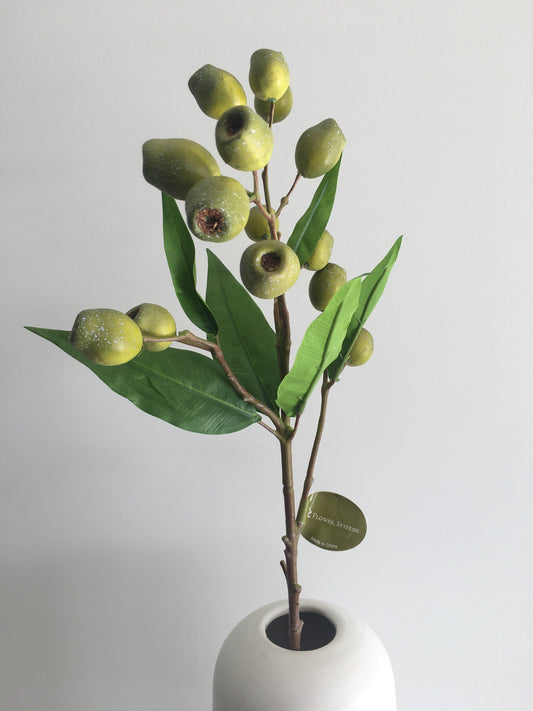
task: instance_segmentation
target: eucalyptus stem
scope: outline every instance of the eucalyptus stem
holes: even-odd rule
[[[290,359],[291,337],[289,314],[286,303],[285,296],[281,295],[274,300],[274,318],[276,330],[276,346],[278,357],[279,375],[280,383],[290,370]]]
[[[271,101],[270,104],[269,116],[269,120],[268,123],[269,127],[272,127],[273,123],[275,108],[275,101]]]
[[[268,221],[271,235],[271,239],[279,240],[280,236],[278,235],[276,227],[277,215],[273,215],[266,209],[261,200],[259,192],[259,182],[258,171],[253,171],[254,191],[254,196],[252,201],[258,208],[262,214]],[[268,174],[267,176],[267,186],[268,184]],[[263,169],[266,170],[267,166]]]
[[[285,575],[288,595],[288,631],[289,649],[299,652],[301,645],[301,633],[303,625],[299,612],[301,587],[298,581],[298,571],[297,567],[299,531],[296,519],[293,467],[292,443],[299,420],[296,420],[295,427],[291,429],[290,418],[282,409],[281,418],[283,429],[283,436],[278,428],[282,469],[282,479],[285,519],[285,534],[282,539],[285,545],[285,559],[280,562]],[[290,370],[291,330],[289,313],[284,294],[274,299],[274,317],[276,337],[276,348],[280,383]],[[272,239],[280,239],[276,227],[277,214],[273,214],[269,188],[268,163],[264,168],[262,174],[265,202],[263,207],[259,196],[258,173],[254,171],[254,182],[255,202],[268,219]],[[273,101],[270,108],[269,126],[272,126],[275,106]],[[295,181],[289,193],[294,189]]]
[[[280,436],[276,430],[272,428],[263,421],[261,419],[257,424],[261,426],[279,439],[281,437]]]
[[[276,212],[276,217],[279,217],[279,215],[285,206],[286,207],[289,203],[289,199],[297,184],[301,176],[301,172],[297,172],[296,176],[291,187],[286,195],[281,199],[279,208]]]
[[[328,378],[327,370],[324,371],[321,390],[321,404],[319,416],[317,423],[317,427],[308,465],[301,496],[299,508],[300,508],[309,495],[314,479],[314,470],[321,441],[325,425],[327,407],[329,392],[335,381]],[[298,523],[298,532],[301,528],[301,523]]]
[[[266,208],[267,212],[270,218],[270,213],[272,208],[270,195],[269,184],[269,174],[268,172],[269,166],[268,162],[263,169],[262,176],[264,192]],[[270,105],[269,119],[268,124],[270,128],[272,127],[275,107],[275,102],[271,100]]]
[[[252,171],[253,179],[254,190],[253,197],[252,201],[256,204],[267,214],[263,206],[260,198],[259,177],[258,170]]]
[[[301,633],[303,625],[299,612],[299,607],[301,588],[298,582],[297,560],[298,554],[298,538],[299,534],[296,519],[292,457],[292,436],[290,435],[280,441],[282,465],[283,492],[285,512],[285,521],[286,533],[282,540],[285,544],[285,561],[281,563],[286,577],[289,610],[288,615],[289,619],[288,630],[289,645],[290,649],[296,651],[300,650]]]
[[[268,170],[269,164],[267,163],[263,169],[262,176],[263,185],[265,200],[265,204],[267,212],[270,216],[271,207],[272,208],[270,196],[268,174]]]
[[[150,342],[177,342],[211,352],[214,357],[220,364],[231,385],[244,401],[253,405],[255,409],[268,417],[274,425],[275,431],[267,426],[268,429],[279,438],[285,433],[286,429],[285,423],[280,419],[276,413],[246,390],[241,384],[229,366],[224,356],[222,349],[217,343],[200,338],[189,331],[184,331],[173,337],[157,338],[146,337],[143,341]]]
[[[282,465],[282,477],[285,517],[285,534],[282,539],[285,544],[285,559],[282,564],[286,579],[288,596],[289,616],[288,633],[290,650],[300,650],[300,641],[303,624],[299,612],[299,606],[301,587],[298,581],[297,559],[298,555],[298,541],[299,533],[296,518],[292,454],[292,442],[298,421],[293,430],[290,426],[290,418],[283,410],[280,417],[285,426],[285,437],[279,439],[280,445]],[[291,338],[289,314],[284,295],[275,298],[274,309],[274,317],[276,329],[276,344],[278,359],[280,382],[288,372],[290,367],[290,356]]]

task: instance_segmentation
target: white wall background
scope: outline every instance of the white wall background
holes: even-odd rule
[[[318,464],[318,488],[334,490],[355,500],[367,514],[369,534],[359,549],[333,555],[302,543],[301,576],[305,595],[340,604],[373,625],[390,652],[397,679],[399,711],[525,711],[531,708],[532,611],[531,520],[531,336],[532,52],[533,6],[527,0],[369,1],[296,2],[210,1],[7,0],[0,11],[2,122],[2,468],[0,508],[0,709],[7,711],[144,711],[209,710],[212,670],[218,649],[229,629],[249,611],[285,594],[280,567],[282,520],[277,445],[260,427],[213,439],[180,431],[139,411],[54,347],[22,329],[25,324],[68,329],[80,309],[106,305],[124,310],[141,301],[156,301],[174,310],[181,328],[189,326],[174,297],[163,253],[159,195],[141,178],[140,147],[145,138],[169,136],[191,137],[214,151],[213,122],[198,111],[186,79],[208,61],[231,71],[246,83],[250,52],[261,46],[283,50],[291,69],[296,108],[278,128],[272,179],[279,195],[293,178],[293,146],[304,128],[334,115],[348,138],[331,230],[336,239],[335,258],[353,276],[375,265],[400,233],[406,238],[386,294],[368,325],[376,340],[376,354],[367,366],[350,373],[333,393],[325,440]],[[314,314],[306,301],[306,274],[290,294],[296,343]],[[314,400],[299,437],[296,460],[301,475],[317,409]],[[308,202],[316,183],[302,183],[287,215],[286,232]],[[216,251],[234,269],[247,240],[244,236]],[[198,244],[200,273],[204,270],[203,248]]]

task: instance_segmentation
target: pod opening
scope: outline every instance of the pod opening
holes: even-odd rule
[[[223,230],[224,224],[224,216],[219,210],[207,207],[198,212],[196,218],[196,223],[198,227],[205,235],[210,236],[218,234]]]
[[[261,260],[261,266],[264,271],[269,273],[274,272],[278,270],[281,264],[282,260],[282,255],[276,252],[269,252],[262,255]]]

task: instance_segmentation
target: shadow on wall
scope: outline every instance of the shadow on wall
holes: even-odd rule
[[[203,612],[191,589],[204,591],[199,597],[204,599],[208,584],[191,559],[183,561],[183,552],[148,551],[131,553],[73,553],[46,559],[3,562],[0,589],[0,708],[12,711],[82,711],[156,708],[161,711],[178,708],[188,687],[199,689],[208,698],[219,639],[209,640],[209,646],[204,645],[206,623]]]

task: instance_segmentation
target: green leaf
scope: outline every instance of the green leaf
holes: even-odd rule
[[[276,336],[260,308],[245,289],[212,251],[207,250],[208,260],[207,302],[219,325],[219,341],[226,360],[232,371],[245,389],[270,408],[277,412],[276,397],[279,382],[279,373],[276,348]]]
[[[162,192],[164,246],[168,264],[171,274],[175,292],[185,313],[194,324],[207,334],[216,334],[218,329],[217,323],[213,315],[196,289],[195,256],[195,249],[193,239],[174,199]]]
[[[342,156],[333,168],[324,175],[307,210],[297,223],[287,243],[298,255],[300,264],[305,264],[313,252],[322,233],[326,227],[333,207]]]
[[[337,291],[322,314],[315,319],[308,328],[297,352],[293,366],[280,385],[278,392],[278,404],[287,415],[294,416],[302,413],[306,403],[321,375],[331,362],[338,356],[345,337],[348,326],[358,305],[361,286],[361,277],[351,280]]]
[[[359,304],[350,324],[339,356],[328,369],[328,373],[331,379],[337,380],[343,368],[357,337],[381,296],[385,288],[391,270],[397,258],[402,240],[401,235],[396,241],[391,249],[384,258],[365,278],[362,283]]]
[[[191,351],[172,347],[162,352],[143,351],[138,357],[123,365],[115,366],[100,366],[87,361],[69,342],[69,332],[65,331],[32,327],[28,329],[51,342],[88,367],[115,392],[128,399],[142,410],[185,430],[206,434],[222,434],[234,432],[245,428],[261,419],[252,406],[241,399],[233,389],[218,363],[207,357]]]

